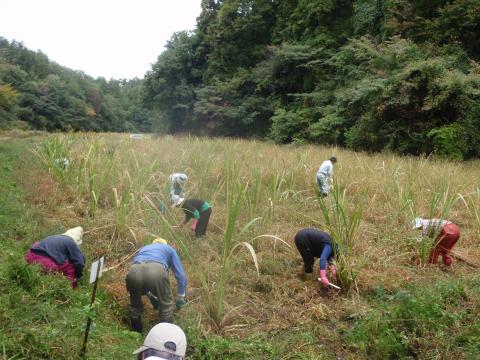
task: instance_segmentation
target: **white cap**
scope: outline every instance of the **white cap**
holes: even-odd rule
[[[412,223],[412,229],[417,229],[422,227],[423,225],[423,219],[424,218],[418,217],[413,220],[412,219],[411,225]]]
[[[147,335],[142,346],[133,352],[134,355],[150,348],[160,351],[164,351],[179,356],[184,357],[186,352],[187,344],[187,340],[185,334],[181,328],[176,325],[169,323],[159,323],[152,328]],[[150,357],[150,359],[155,359],[155,357]]]
[[[172,203],[172,207],[176,207],[182,204],[182,202],[186,199],[178,195],[174,195],[171,197]]]
[[[83,232],[83,228],[80,226],[78,227],[72,228],[68,230],[64,233],[61,235],[65,235],[71,237],[79,247],[82,243]]]

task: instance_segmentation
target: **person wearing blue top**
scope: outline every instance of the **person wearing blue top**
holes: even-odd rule
[[[64,233],[60,235],[55,235],[49,236],[40,241],[34,243],[26,254],[25,259],[27,263],[40,265],[43,271],[47,273],[54,272],[59,272],[69,279],[73,288],[77,287],[77,282],[82,276],[85,264],[85,258],[79,247],[82,243],[83,228],[80,226],[68,230]]]
[[[306,228],[297,232],[295,236],[295,244],[304,262],[304,273],[300,275],[302,279],[308,277],[313,273],[313,267],[315,258],[320,258],[320,263],[319,280],[324,287],[328,287],[330,283],[326,275],[327,264],[334,278],[336,275],[336,269],[333,263],[334,255],[333,243],[330,235],[327,233],[314,228]]]
[[[126,286],[130,296],[130,303],[129,308],[131,319],[132,331],[142,332],[142,326],[141,315],[143,311],[142,295],[148,296],[152,304],[153,308],[159,311],[159,318],[160,322],[172,322],[174,308],[168,275],[169,268],[173,271],[175,277],[177,282],[177,294],[176,307],[178,311],[185,303],[185,293],[187,281],[180,259],[176,251],[169,245],[165,239],[157,238],[149,245],[142,247],[134,258],[126,277]]]

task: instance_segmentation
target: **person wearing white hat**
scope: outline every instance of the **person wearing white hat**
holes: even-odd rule
[[[34,243],[27,253],[25,257],[26,262],[30,264],[39,264],[42,268],[44,272],[61,272],[69,279],[73,288],[77,287],[77,281],[81,278],[85,264],[85,258],[79,248],[82,243],[83,232],[83,228],[79,226],[68,230],[64,234],[49,236],[42,240]]]
[[[443,261],[446,266],[451,266],[453,262],[451,255],[452,250],[460,237],[460,230],[457,225],[447,220],[437,219],[425,219],[418,217],[412,220],[412,229],[423,229],[419,240],[424,241],[425,237],[435,237],[435,240],[429,256],[429,263],[436,264],[440,255],[442,256]]]
[[[185,197],[185,192],[184,194],[183,188],[185,184],[188,179],[187,175],[183,173],[174,173],[169,176],[170,186],[170,193],[169,191],[171,203],[173,205],[178,197]]]
[[[152,244],[142,247],[134,258],[126,277],[126,286],[130,296],[130,303],[129,308],[131,320],[131,326],[133,331],[142,332],[142,324],[141,317],[143,310],[142,296],[147,294],[154,309],[159,310],[160,322],[172,322],[174,308],[168,275],[169,268],[171,269],[177,281],[177,299],[175,304],[178,311],[185,303],[184,299],[187,281],[185,275],[180,259],[174,248],[167,244],[166,239],[158,238],[153,240]]]
[[[152,328],[147,335],[142,346],[133,352],[134,355],[137,355],[136,359],[139,360],[147,359],[152,360],[156,359],[171,360],[184,360],[187,347],[187,340],[184,332],[179,326],[169,323],[159,323]]]

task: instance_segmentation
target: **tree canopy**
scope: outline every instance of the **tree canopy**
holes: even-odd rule
[[[304,143],[333,144],[366,151],[388,150],[404,154],[435,154],[455,159],[476,158],[480,156],[480,36],[480,2],[476,0],[202,0],[195,30],[175,32],[143,80],[116,80],[94,79],[81,72],[69,70],[49,60],[45,54],[28,50],[20,43],[0,38],[0,127],[20,126],[46,130],[129,131],[156,131],[217,136],[253,137],[283,143]]]
[[[108,81],[103,78],[94,79],[78,71],[73,71],[50,61],[46,55],[39,51],[35,52],[28,49],[21,43],[14,41],[10,42],[0,36],[0,128],[12,128],[17,127],[53,131],[150,131],[153,123],[160,116],[154,111],[148,110],[143,104],[143,89],[141,80],[112,80]]]
[[[389,150],[406,154],[436,153],[441,156],[461,159],[480,156],[480,112],[479,108],[480,80],[480,37],[480,2],[473,0],[203,0],[195,31],[175,33],[145,79],[144,98],[147,105],[161,113],[162,128],[171,132],[188,132],[211,135],[269,138],[279,143],[304,142],[340,145],[360,150],[373,151]]]

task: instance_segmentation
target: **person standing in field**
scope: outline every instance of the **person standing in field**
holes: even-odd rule
[[[169,180],[170,186],[169,192],[171,204],[174,204],[177,198],[180,197],[185,197],[185,194],[183,188],[188,178],[186,174],[182,173],[174,173],[169,176]]]
[[[131,320],[131,326],[133,331],[142,332],[142,326],[141,315],[143,311],[143,307],[142,296],[147,294],[154,309],[159,311],[160,322],[173,322],[173,316],[174,308],[168,275],[169,268],[173,271],[175,277],[177,282],[177,294],[176,307],[179,311],[185,303],[184,299],[187,282],[180,258],[174,248],[169,245],[165,239],[158,238],[153,240],[152,244],[142,247],[134,258],[126,277],[126,286],[130,296],[130,303],[129,308]]]
[[[336,157],[332,156],[329,160],[324,161],[320,166],[318,172],[317,170],[316,178],[318,186],[319,186],[320,192],[324,197],[328,196],[330,188],[330,180],[333,174],[333,166],[337,161]]]
[[[174,206],[179,207],[179,205],[185,214],[185,220],[177,226],[181,227],[186,224],[189,220],[193,218],[194,220],[191,228],[195,231],[195,236],[199,238],[203,237],[206,233],[207,228],[212,211],[211,205],[207,202],[203,200],[193,199],[185,199],[180,197],[176,199]]]
[[[422,229],[422,232],[419,238],[419,241],[425,241],[425,237],[435,237],[435,242],[429,256],[429,263],[436,264],[440,255],[442,256],[443,261],[446,266],[451,266],[453,260],[450,253],[460,237],[460,231],[459,227],[450,221],[439,219],[424,219],[419,217],[412,220],[412,229]]]
[[[142,346],[132,353],[136,356],[136,360],[141,360],[148,359],[152,360],[156,359],[165,360],[184,360],[187,347],[187,339],[185,334],[179,326],[169,323],[159,323],[152,328],[147,335]]]
[[[327,265],[334,279],[336,276],[336,269],[333,263],[334,255],[333,246],[334,246],[330,235],[327,233],[314,228],[304,228],[295,234],[295,244],[304,262],[304,271],[299,275],[303,280],[312,276],[315,258],[320,258],[319,279],[323,287],[328,287],[330,283],[327,276]]]
[[[37,264],[41,266],[44,272],[59,272],[68,278],[73,288],[77,287],[77,281],[81,278],[85,264],[85,258],[79,247],[82,243],[83,231],[83,227],[76,227],[68,230],[64,233],[60,235],[49,236],[40,241],[35,242],[28,251],[25,257],[25,261],[30,264]]]

